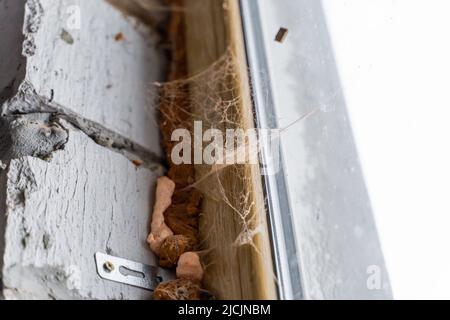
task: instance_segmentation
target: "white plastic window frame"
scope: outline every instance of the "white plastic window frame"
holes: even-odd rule
[[[264,176],[266,195],[268,199],[269,217],[280,299],[388,299],[392,297],[389,281],[366,188],[338,75],[321,2],[316,0],[241,0],[244,29],[255,107],[256,121],[258,128],[284,129],[280,139],[282,168],[277,174]],[[280,28],[286,28],[288,33],[285,41],[279,42],[274,40]],[[267,150],[263,149],[262,157],[268,157]],[[298,118],[302,120],[290,127]]]

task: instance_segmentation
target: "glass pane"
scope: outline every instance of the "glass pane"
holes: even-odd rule
[[[262,0],[258,1],[244,0],[243,4],[249,60],[256,96],[256,107],[260,125],[281,129],[282,175],[267,178],[268,185],[275,185],[279,204],[272,214],[292,223],[296,249],[289,248],[288,233],[278,233],[280,250],[288,251],[285,261],[279,261],[283,272],[283,263],[301,270],[301,286],[291,292],[295,298],[297,289],[307,298],[391,298],[429,298],[449,298],[446,288],[450,285],[450,255],[445,245],[450,242],[449,223],[450,204],[447,200],[445,184],[450,179],[450,153],[445,142],[450,133],[450,126],[446,125],[450,97],[447,93],[447,78],[450,73],[450,46],[445,39],[450,26],[448,15],[450,3],[444,0],[322,0]],[[279,189],[280,178],[285,183],[285,196]],[[279,223],[278,228],[286,230],[287,224]]]

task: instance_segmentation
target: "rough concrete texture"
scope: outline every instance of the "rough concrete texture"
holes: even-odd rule
[[[51,160],[46,161],[33,157],[26,157],[11,161],[8,171],[7,196],[7,223],[3,273],[4,293],[6,298],[61,299],[141,299],[149,297],[149,293],[132,287],[104,281],[99,278],[95,270],[94,253],[99,251],[134,260],[154,264],[154,259],[145,242],[148,229],[155,179],[160,173],[155,173],[145,169],[138,169],[123,156],[103,148],[95,143],[80,131],[73,129],[64,150],[55,152]]]
[[[96,122],[117,133],[154,152],[159,152],[159,140],[148,138],[158,136],[154,108],[144,108],[148,103],[147,92],[151,82],[161,80],[165,73],[163,50],[158,49],[159,36],[155,32],[134,20],[125,16],[109,4],[102,0],[89,1],[81,0],[28,0],[26,5],[24,31],[26,39],[24,43],[23,54],[27,57],[26,80],[39,96],[49,102],[54,102],[86,119]],[[123,37],[116,37],[119,33]]]
[[[31,156],[43,159],[48,159],[52,154],[55,151],[63,148],[68,138],[68,132],[55,119],[51,119],[48,114],[34,114],[15,117],[11,119],[5,118],[0,118],[0,153],[2,156],[2,161],[7,161],[24,157],[25,156]]]
[[[155,116],[147,100],[147,88],[152,81],[161,81],[166,61],[158,47],[158,36],[150,29],[131,18],[126,18],[117,10],[102,0],[0,0],[0,69],[1,114],[0,121],[0,265],[2,269],[3,292],[6,299],[145,299],[150,297],[149,292],[100,279],[96,273],[94,254],[99,251],[150,264],[155,264],[154,257],[145,243],[148,228],[156,178],[164,172],[160,162],[159,131]],[[72,28],[70,14],[80,12],[80,28]],[[144,160],[144,165],[138,168],[130,160]]]
[[[139,159],[143,161],[143,165],[151,169],[158,167],[161,161],[161,150],[152,151],[144,147],[132,140],[114,131],[107,128],[101,124],[90,120],[62,106],[48,100],[44,97],[39,96],[35,90],[29,82],[25,80],[21,84],[16,94],[11,98],[5,102],[1,108],[1,115],[9,121],[18,115],[28,114],[32,114],[36,115],[40,113],[48,114],[52,114],[54,118],[62,118],[69,122],[81,130],[98,144],[127,156],[131,160]],[[151,136],[148,140],[155,141],[159,141],[159,135]],[[135,106],[137,110],[148,108],[144,103],[139,106]],[[148,126],[155,126],[156,122],[150,122]],[[145,95],[146,91],[141,94]],[[100,95],[99,99],[103,99]]]

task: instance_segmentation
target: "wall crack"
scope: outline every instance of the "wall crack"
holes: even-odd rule
[[[0,160],[5,161],[25,156],[34,156],[45,160],[49,158],[54,151],[63,149],[68,139],[69,131],[63,123],[64,121],[81,131],[97,144],[110,150],[121,154],[133,162],[139,159],[142,166],[153,171],[159,170],[163,167],[164,161],[160,156],[116,132],[109,129],[98,123],[85,118],[45,97],[40,96],[29,82],[25,80],[20,86],[16,95],[4,103],[1,108],[0,129],[1,136],[0,141],[0,151],[3,156]]]

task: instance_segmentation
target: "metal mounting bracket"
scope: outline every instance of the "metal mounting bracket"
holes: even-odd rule
[[[96,266],[98,274],[101,278],[107,280],[129,285],[140,288],[152,291],[162,282],[174,279],[174,275],[170,271],[159,268],[160,267],[151,266],[121,258],[112,256],[99,252],[98,251],[95,255]]]

